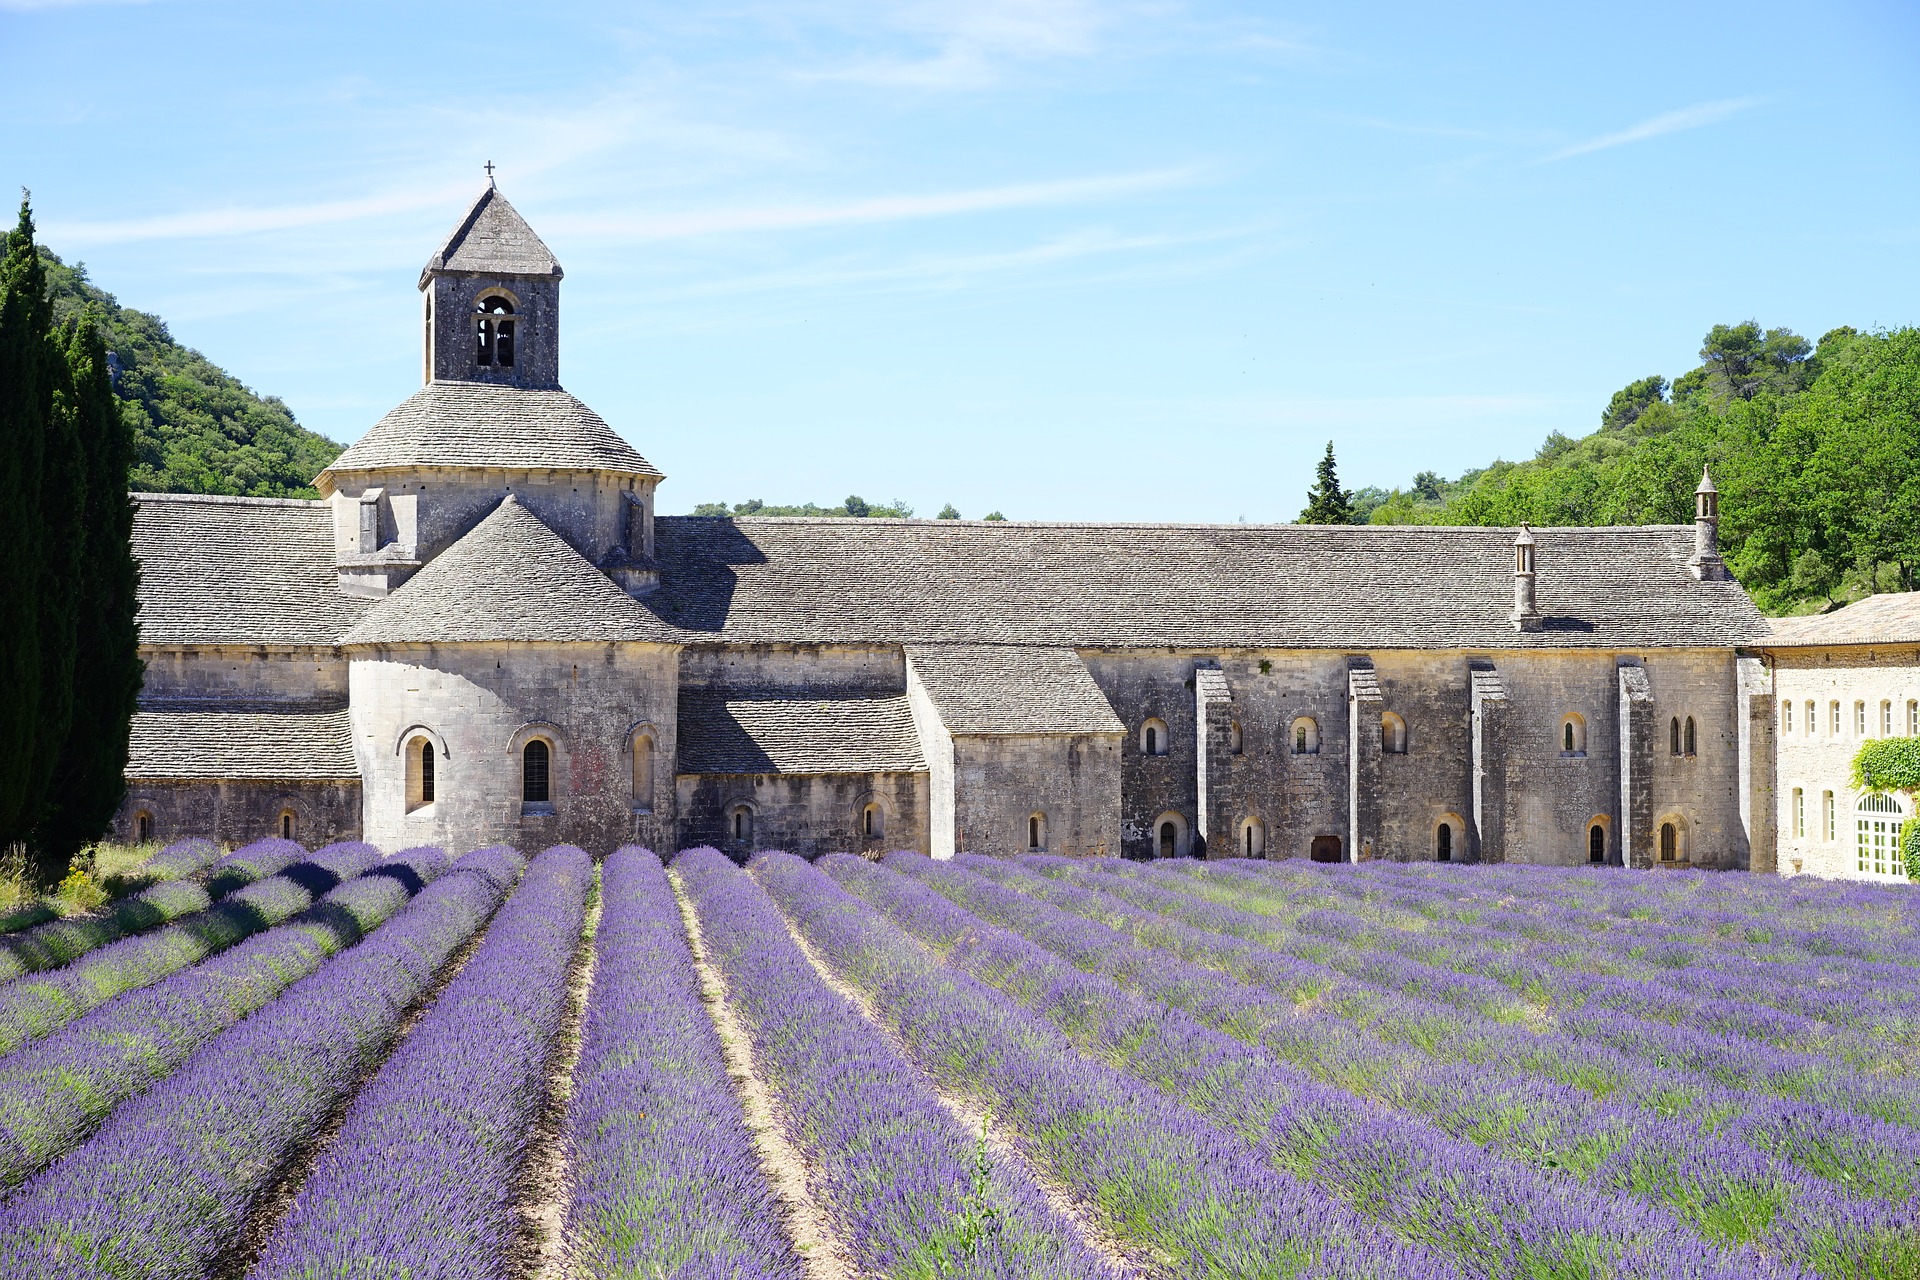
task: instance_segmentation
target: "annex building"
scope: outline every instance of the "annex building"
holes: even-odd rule
[[[423,269],[424,384],[317,477],[318,502],[140,494],[137,528],[146,681],[120,821],[123,836],[362,837],[383,847],[642,843],[665,848],[1022,852],[1623,863],[1773,869],[1775,694],[1758,657],[1770,628],[1720,562],[1710,481],[1692,526],[1530,530],[659,516],[660,471],[559,383],[560,263],[499,192],[488,186]]]

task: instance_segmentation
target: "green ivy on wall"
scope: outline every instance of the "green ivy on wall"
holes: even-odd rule
[[[1850,773],[1852,784],[1857,788],[1877,793],[1895,791],[1911,794],[1920,791],[1920,737],[1895,737],[1871,740],[1863,743],[1853,759]],[[1900,845],[1909,880],[1920,881],[1920,817],[1908,819],[1901,827]]]

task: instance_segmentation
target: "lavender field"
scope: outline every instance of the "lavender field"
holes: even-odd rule
[[[715,851],[620,850],[599,863],[578,849],[379,852],[355,843],[315,851],[271,840],[220,859],[196,845],[164,893],[87,921],[0,936],[0,1276],[648,1280],[1014,1277],[1847,1277],[1920,1280],[1920,899],[1897,887],[1597,868],[1098,860],[757,855],[745,870]]]

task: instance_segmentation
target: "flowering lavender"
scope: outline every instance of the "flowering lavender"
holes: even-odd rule
[[[266,1280],[341,1276],[372,1267],[422,1280],[496,1274],[513,1227],[509,1198],[529,1128],[544,1098],[544,1069],[566,1003],[568,967],[579,946],[593,860],[577,847],[557,846],[534,858],[515,893],[490,924],[485,940],[351,1105],[336,1137],[298,1193],[250,1276]]]
[[[176,1067],[207,1039],[250,1013],[392,916],[418,887],[436,880],[448,867],[443,852],[422,847],[405,852],[329,892],[309,910],[205,962],[110,1003],[0,1062],[0,1186],[12,1186],[79,1143],[115,1107]]]
[[[370,845],[354,842],[329,845],[278,873],[227,895],[212,907],[149,933],[126,938],[87,955],[73,965],[0,986],[0,1054],[9,1053],[120,994],[149,984],[310,907],[317,896],[378,864],[381,854]]]
[[[776,1096],[790,1137],[809,1162],[809,1185],[842,1230],[845,1244],[862,1272],[885,1276],[1106,1277],[1113,1274],[1071,1234],[1023,1172],[978,1146],[915,1070],[860,1013],[819,978],[760,886],[717,850],[701,849],[678,854],[673,866],[694,906],[711,960],[726,979],[728,997],[749,1029],[756,1066]]]
[[[193,874],[213,864],[220,858],[219,847],[214,841],[201,837],[190,837],[165,846],[139,868],[140,874],[158,880],[173,879]]]
[[[173,1074],[118,1109],[93,1138],[30,1180],[0,1210],[0,1275],[66,1280],[105,1275],[197,1278],[232,1244],[249,1208],[287,1158],[387,1046],[406,1008],[426,992],[446,958],[488,917],[525,864],[512,850],[490,849],[471,854],[422,892],[384,928],[289,988],[274,1002],[211,1041]]]
[[[802,1265],[781,1229],[779,1207],[763,1175],[713,1022],[704,1007],[676,899],[656,857],[642,848],[619,849],[602,865],[601,915],[595,938],[595,966],[568,1108],[567,1147],[572,1189],[566,1224],[567,1251],[581,1275],[689,1280],[723,1276],[754,1280],[799,1280]]]
[[[49,923],[22,933],[0,938],[0,981],[70,963],[80,956],[118,939],[208,908],[213,900],[258,878],[282,870],[306,855],[294,842],[275,839],[256,842],[219,863],[206,877],[216,891],[200,883],[178,879],[176,875],[159,876],[161,883],[113,903],[99,913]],[[187,875],[205,865],[190,866],[200,855],[215,850],[210,842],[200,841],[169,847],[160,857],[179,851],[165,862],[165,870],[188,867]]]

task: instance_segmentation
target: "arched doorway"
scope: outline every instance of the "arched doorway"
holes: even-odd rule
[[[1602,823],[1596,822],[1589,827],[1589,861],[1593,864],[1604,864],[1606,860],[1606,829]]]
[[[1341,837],[1334,835],[1318,835],[1313,838],[1310,847],[1310,855],[1312,862],[1337,863],[1343,861]]]
[[[1177,856],[1178,844],[1178,830],[1176,824],[1170,819],[1161,821],[1158,830],[1158,840],[1157,851],[1160,858],[1171,858]]]
[[[1440,862],[1451,862],[1453,854],[1453,831],[1450,823],[1442,822],[1436,830],[1436,860]]]

